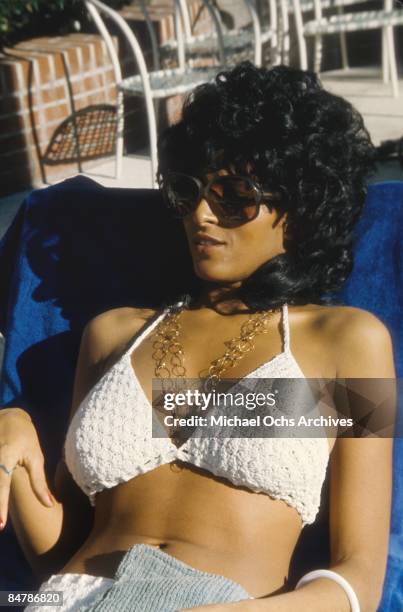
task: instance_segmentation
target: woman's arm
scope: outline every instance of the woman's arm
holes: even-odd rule
[[[390,524],[392,480],[392,438],[338,438],[330,459],[330,538],[331,560],[329,568],[346,578],[356,593],[360,604],[361,612],[375,612],[381,600],[387,560]],[[337,378],[395,379],[395,373],[391,338],[387,329],[375,316],[359,309],[348,308],[345,312],[345,319],[335,332],[335,345],[337,349]],[[326,578],[320,578],[308,583],[293,591],[275,596],[237,603],[202,606],[195,609],[213,612],[229,611],[254,612],[350,612],[350,605],[344,590],[335,582]],[[390,413],[395,408],[390,406]]]
[[[66,510],[63,504],[53,498],[53,507],[46,507],[41,504],[35,495],[30,484],[28,473],[24,467],[18,466],[13,473],[10,494],[10,506],[9,510],[11,519],[17,538],[26,558],[32,569],[39,579],[43,580],[56,571],[59,566],[59,562],[65,556],[60,546],[63,527],[66,521]]]
[[[73,480],[62,458],[57,467],[55,477],[55,494],[57,498],[52,507],[44,507],[33,492],[28,473],[25,467],[19,466],[13,471],[10,492],[10,515],[19,543],[34,572],[41,578],[45,578],[61,569],[87,538],[92,526],[94,510],[91,506],[88,499]],[[109,311],[97,316],[88,323],[83,331],[75,374],[70,420],[84,397],[99,377],[99,371],[110,353],[112,337],[110,324],[114,311]]]
[[[56,468],[54,490],[57,498],[51,508],[44,507],[38,500],[31,488],[27,472],[24,468],[18,468],[13,473],[10,495],[10,513],[14,528],[21,547],[34,572],[41,578],[46,578],[60,570],[83,544],[88,537],[93,526],[94,510],[87,497],[74,481],[62,457]],[[155,312],[151,309],[117,308],[102,313],[89,321],[83,330],[75,375],[70,416],[70,421],[87,393],[96,383],[111,360],[120,354],[122,346],[134,335]]]
[[[330,540],[332,562],[347,560],[355,564],[359,574],[352,585],[356,590],[362,612],[375,611],[381,599],[386,570],[389,540],[392,491],[393,458],[393,437],[338,438],[330,462]],[[372,314],[358,309],[352,309],[349,318],[339,332],[337,378],[368,379],[368,387],[360,380],[358,386],[373,403],[377,412],[381,410],[386,423],[395,418],[396,406],[395,371],[391,336],[384,324]],[[363,401],[357,396],[357,404],[360,408]]]

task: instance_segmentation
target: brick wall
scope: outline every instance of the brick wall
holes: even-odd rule
[[[97,34],[76,33],[61,37],[37,38],[22,42],[0,54],[0,196],[45,182],[51,183],[79,172],[75,134],[79,134],[79,151],[82,170],[91,167],[100,156],[112,156],[114,151],[114,129],[116,93],[113,72],[105,44]],[[144,147],[148,141],[148,136],[144,103],[141,99],[125,98],[125,147],[128,152]],[[163,41],[173,36],[174,28],[171,4],[163,0],[155,0],[150,8],[150,15],[155,26],[158,40]],[[148,65],[152,69],[149,38],[142,14],[137,7],[128,7],[121,12],[134,28]],[[159,105],[159,128],[177,119],[180,113],[183,97],[175,96]],[[122,40],[117,32],[114,40],[118,46],[124,76],[138,72]],[[200,4],[198,0],[191,5],[192,18],[197,14]],[[197,27],[200,32],[205,26],[206,17],[202,15]],[[74,122],[71,117],[78,112]]]

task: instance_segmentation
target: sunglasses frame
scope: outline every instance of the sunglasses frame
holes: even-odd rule
[[[234,174],[228,175],[222,175],[216,174],[208,181],[206,185],[197,177],[185,173],[177,172],[170,172],[166,175],[165,180],[171,177],[183,177],[192,179],[198,188],[198,193],[197,200],[192,204],[192,208],[184,215],[175,213],[175,209],[170,202],[167,193],[167,189],[164,185],[164,177],[160,183],[160,188],[163,194],[166,203],[172,215],[178,219],[182,219],[193,212],[202,198],[206,199],[209,203],[208,192],[211,187],[218,178],[230,177],[248,181],[253,189],[256,208],[256,213],[253,217],[243,220],[232,217],[224,212],[220,215],[224,220],[241,223],[246,223],[253,220],[258,216],[260,209],[260,205],[265,203],[263,200],[268,197],[273,201],[278,201],[279,197],[270,192],[265,192],[250,176]],[[214,202],[216,205],[220,206],[220,203]]]

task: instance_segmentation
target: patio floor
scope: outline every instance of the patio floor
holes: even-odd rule
[[[383,84],[379,68],[352,68],[347,71],[329,71],[322,74],[321,79],[323,84],[328,90],[349,100],[363,116],[365,123],[375,145],[379,145],[383,140],[395,139],[403,135],[403,78],[399,79],[399,98],[392,97],[392,89],[390,84]]]

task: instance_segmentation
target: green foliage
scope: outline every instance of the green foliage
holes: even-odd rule
[[[75,31],[88,25],[88,17],[82,0],[0,0],[0,47],[14,44],[21,40],[37,36],[48,35],[59,35]],[[130,3],[131,0],[103,0],[113,8],[119,8]]]

